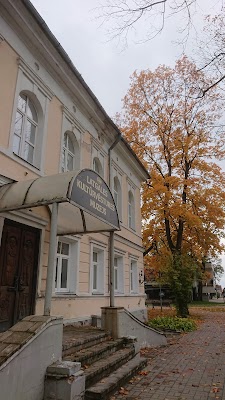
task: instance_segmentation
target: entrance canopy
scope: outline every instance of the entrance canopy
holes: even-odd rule
[[[50,176],[42,177],[27,181],[23,181],[7,184],[0,187],[0,213],[8,211],[30,208],[45,205],[50,205],[54,203],[59,203],[59,207],[57,233],[59,235],[74,234],[78,234],[94,232],[115,231],[120,229],[118,215],[115,203],[112,195],[105,181],[93,170],[83,169],[84,170],[73,171]]]

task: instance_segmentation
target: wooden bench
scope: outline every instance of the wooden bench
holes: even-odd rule
[[[147,306],[151,304],[153,309],[156,306],[161,306],[161,301],[159,300],[155,300],[147,299],[145,303],[146,305]],[[162,302],[162,306],[164,306],[171,307],[172,301],[172,300],[163,299]]]

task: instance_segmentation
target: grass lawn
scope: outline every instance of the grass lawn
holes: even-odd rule
[[[203,318],[204,320],[202,313],[204,309],[204,311],[213,312],[225,312],[225,303],[218,302],[196,301],[189,304],[190,319],[195,320],[197,324],[197,325],[203,322]],[[148,320],[151,320],[158,317],[175,317],[176,315],[176,310],[173,304],[171,307],[167,307],[163,306],[162,310],[162,312],[160,307],[154,307],[156,308],[148,307],[147,310],[148,316]]]
[[[213,301],[214,302],[204,301],[194,301],[189,304],[189,307],[216,307],[214,306],[224,307],[225,305],[225,303]]]

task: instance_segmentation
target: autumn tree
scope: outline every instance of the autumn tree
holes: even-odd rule
[[[223,248],[221,243],[225,218],[225,179],[221,169],[216,162],[222,160],[225,154],[224,147],[225,143],[223,131],[216,127],[221,114],[222,102],[218,93],[213,89],[202,98],[198,98],[199,86],[210,82],[205,80],[203,72],[197,70],[196,66],[185,57],[177,61],[174,69],[164,66],[160,66],[154,71],[148,70],[133,74],[128,92],[124,99],[123,113],[121,117],[122,130],[133,149],[148,169],[151,179],[143,185],[142,200],[143,233],[146,263],[157,270],[163,271],[169,282],[174,293],[178,314],[184,316],[188,314],[188,303],[192,281],[196,272],[196,266],[201,264],[203,258],[216,256]]]

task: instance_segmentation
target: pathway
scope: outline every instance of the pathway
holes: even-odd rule
[[[150,360],[147,368],[134,378],[123,388],[110,399],[113,400],[199,400],[217,399],[225,400],[225,312],[198,310],[193,312],[204,318],[204,322],[200,326],[198,330],[184,335],[174,342],[165,347],[155,350],[149,352]]]

